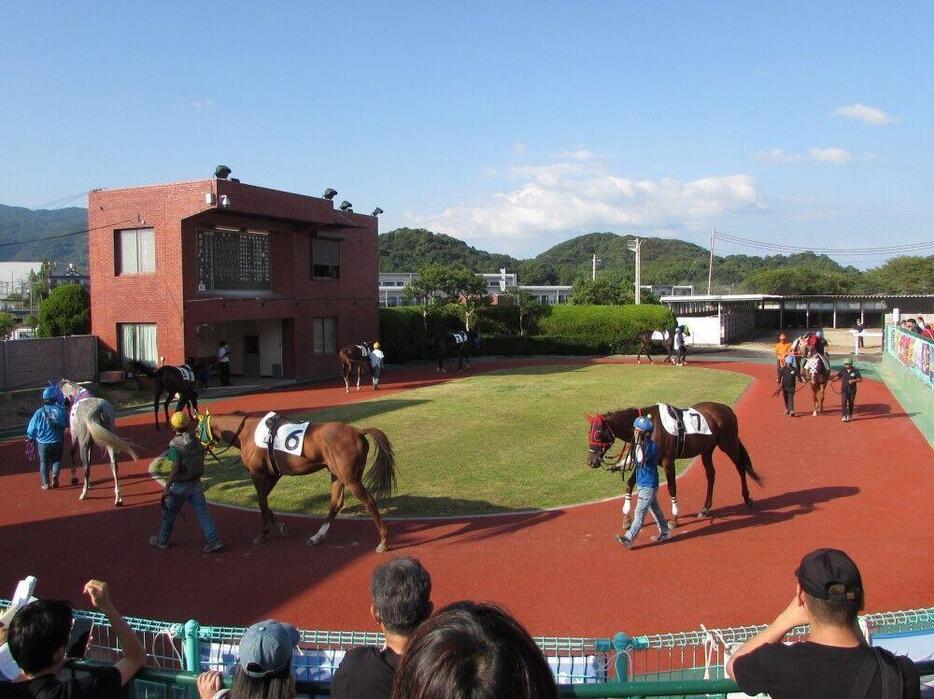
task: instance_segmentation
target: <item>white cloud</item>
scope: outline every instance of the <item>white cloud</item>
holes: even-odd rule
[[[594,154],[589,149],[581,148],[576,150],[559,152],[552,155],[552,159],[562,160],[585,161],[590,161],[594,159]]]
[[[784,164],[799,163],[808,160],[820,162],[845,163],[852,159],[852,154],[845,149],[834,147],[826,148],[811,148],[807,154],[787,152],[780,148],[775,148],[765,151],[758,151],[755,159],[768,164]]]
[[[812,148],[810,151],[810,156],[813,160],[821,162],[844,163],[849,161],[852,157],[850,152],[841,148],[831,147],[829,148]]]
[[[204,99],[196,100],[192,102],[192,106],[197,110],[212,108],[215,104],[213,99],[209,98]]]
[[[882,110],[877,108],[865,105],[861,103],[856,103],[837,108],[833,113],[836,116],[861,121],[869,125],[877,126],[895,123],[898,119],[891,116]]]
[[[756,158],[761,162],[773,164],[784,164],[798,162],[804,160],[804,156],[796,153],[789,153],[780,148],[774,148],[767,151],[760,151],[756,153]]]
[[[733,212],[758,210],[764,208],[753,178],[743,174],[704,177],[688,181],[672,178],[652,179],[632,179],[607,172],[601,164],[566,160],[537,165],[515,166],[510,171],[513,177],[522,181],[514,190],[495,194],[487,201],[455,204],[438,213],[415,215],[415,224],[477,243],[494,241],[497,250],[519,251],[534,239],[537,247],[573,234],[602,230],[632,229],[637,231],[670,234],[689,228],[706,227],[714,217]]]

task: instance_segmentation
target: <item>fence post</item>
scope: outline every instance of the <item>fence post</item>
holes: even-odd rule
[[[632,646],[632,639],[626,634],[622,632],[618,632],[612,639],[613,648],[616,652],[615,667],[617,682],[628,682],[630,672],[629,662],[630,660],[628,651]]]
[[[194,619],[190,619],[185,623],[183,636],[184,644],[185,670],[189,672],[200,673],[200,625],[198,621]]]
[[[2,341],[3,351],[3,391],[9,391],[8,355],[8,345],[6,340]]]
[[[61,371],[60,378],[66,378],[67,361],[66,363],[67,355],[67,339],[64,335],[61,338]]]

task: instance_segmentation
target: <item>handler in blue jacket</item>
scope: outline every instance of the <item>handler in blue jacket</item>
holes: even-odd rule
[[[40,465],[41,489],[59,488],[59,477],[63,452],[64,432],[67,426],[67,417],[63,408],[56,404],[57,392],[54,387],[50,386],[44,389],[42,396],[44,403],[33,415],[28,425],[26,433],[27,439],[36,442]],[[49,470],[51,465],[51,475]]]
[[[657,492],[659,487],[658,466],[658,447],[651,438],[654,423],[646,416],[640,416],[634,422],[634,443],[632,447],[636,461],[636,485],[638,493],[638,499],[631,526],[625,535],[617,536],[616,540],[628,549],[632,547],[642,526],[646,511],[650,509],[658,524],[660,532],[657,536],[652,537],[652,541],[660,543],[671,537],[667,521],[657,499]]]

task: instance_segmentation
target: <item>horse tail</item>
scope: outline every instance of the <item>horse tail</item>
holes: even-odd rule
[[[368,435],[372,437],[376,447],[376,459],[366,475],[364,481],[365,488],[372,494],[375,499],[380,499],[391,495],[396,486],[395,459],[393,449],[388,438],[383,431],[377,428],[365,428],[361,430],[364,435]]]
[[[762,485],[763,481],[762,477],[754,470],[750,456],[742,441],[737,438],[737,443],[742,470],[758,485]]]
[[[136,446],[130,442],[104,427],[100,408],[87,417],[87,428],[93,441],[100,446],[112,448],[115,452],[123,452],[128,454],[135,460],[139,460],[139,456],[136,450]]]

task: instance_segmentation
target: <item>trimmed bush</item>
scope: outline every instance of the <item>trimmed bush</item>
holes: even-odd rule
[[[673,327],[677,321],[667,306],[648,304],[618,306],[592,306],[570,305],[551,306],[548,313],[537,319],[535,326],[535,335],[556,336],[579,339],[586,345],[604,345],[609,353],[622,353],[634,350],[637,346],[636,333],[646,330],[659,330]]]

